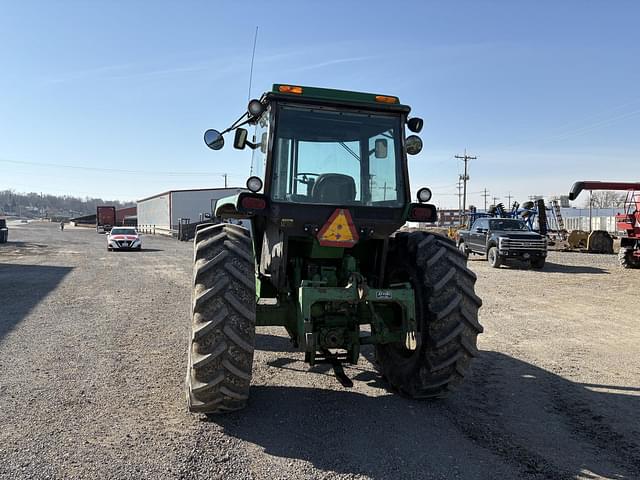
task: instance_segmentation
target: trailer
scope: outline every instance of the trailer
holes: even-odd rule
[[[115,206],[97,206],[96,217],[96,231],[99,233],[105,233],[110,231],[112,227],[116,224],[116,210]]]

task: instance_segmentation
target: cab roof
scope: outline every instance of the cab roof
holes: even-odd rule
[[[283,98],[293,100],[304,101],[308,100],[316,102],[326,102],[336,104],[353,104],[377,109],[390,110],[396,110],[408,113],[410,110],[410,106],[401,104],[399,98],[395,96],[379,94],[323,88],[285,84],[273,84],[272,90],[264,95],[270,97]]]

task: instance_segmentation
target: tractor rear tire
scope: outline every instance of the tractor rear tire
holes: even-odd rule
[[[186,390],[188,406],[191,411],[212,414],[234,411],[245,408],[249,395],[255,340],[256,303],[255,298],[255,268],[251,237],[249,231],[241,226],[229,224],[217,224],[198,229],[194,241],[194,268],[192,306],[192,327],[189,345]]]
[[[634,250],[630,248],[623,247],[619,249],[618,257],[621,267],[626,268],[640,268],[640,259],[634,256]]]
[[[416,350],[410,350],[402,343],[376,344],[376,355],[381,372],[393,389],[411,398],[443,398],[458,386],[467,372],[471,361],[477,354],[477,335],[484,330],[478,321],[478,310],[483,301],[474,293],[476,275],[467,268],[465,259],[453,241],[441,236],[423,232],[399,233],[392,242],[388,260],[389,270],[385,280],[387,285],[409,281],[414,288],[418,329],[416,333]]]

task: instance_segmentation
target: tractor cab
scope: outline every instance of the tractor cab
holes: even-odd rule
[[[241,149],[248,147],[253,149],[252,165],[257,178],[252,177],[248,186],[255,193],[260,192],[266,203],[283,214],[275,217],[294,218],[294,223],[288,226],[303,232],[305,218],[296,219],[307,211],[312,218],[337,206],[349,207],[353,218],[366,218],[383,208],[391,231],[404,224],[410,213],[410,193],[407,169],[407,154],[418,154],[422,148],[422,142],[417,135],[404,136],[405,124],[411,131],[420,132],[423,122],[420,118],[407,119],[411,107],[400,104],[397,97],[277,84],[259,100],[251,100],[246,116],[223,133],[235,128],[234,147]],[[212,149],[219,149],[225,143],[221,134],[213,129],[205,132],[205,141]],[[436,211],[424,208],[414,212],[423,221],[429,221]],[[244,213],[242,204],[234,213],[227,203],[218,214]],[[249,133],[241,124],[256,125],[252,141],[248,141]],[[380,234],[388,234],[390,229],[383,229]]]

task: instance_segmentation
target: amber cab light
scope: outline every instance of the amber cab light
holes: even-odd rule
[[[376,101],[382,103],[398,103],[398,98],[396,97],[390,96],[376,95],[375,98]]]
[[[303,90],[302,87],[298,86],[280,85],[278,88],[281,93],[303,94]]]
[[[262,210],[266,208],[266,202],[263,198],[259,198],[250,196],[242,197],[241,203],[242,207],[248,210]]]

